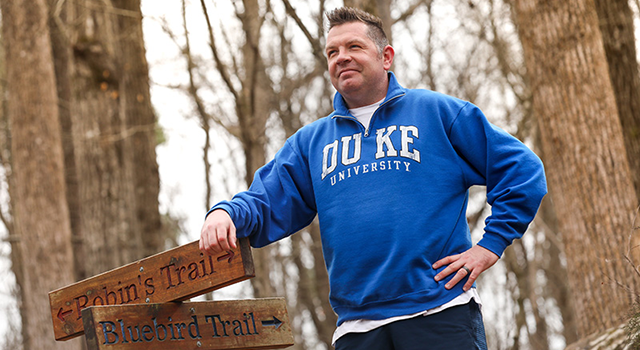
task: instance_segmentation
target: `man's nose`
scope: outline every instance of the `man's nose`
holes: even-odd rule
[[[351,56],[348,51],[344,49],[340,49],[338,52],[336,59],[336,63],[339,64],[340,64],[351,61]]]

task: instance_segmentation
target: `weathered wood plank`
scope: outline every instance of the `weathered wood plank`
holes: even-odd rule
[[[200,252],[197,241],[172,249],[87,279],[49,293],[55,339],[66,340],[83,334],[83,326],[81,318],[81,311],[89,306],[157,303],[181,301],[254,277],[254,268],[251,250],[247,239],[241,239],[237,249],[215,256],[206,256]]]
[[[149,304],[89,307],[83,310],[82,314],[88,350],[112,350],[223,349],[272,349],[288,347],[294,344],[284,298],[279,298],[242,300]]]

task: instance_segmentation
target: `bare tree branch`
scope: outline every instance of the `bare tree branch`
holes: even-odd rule
[[[102,12],[119,16],[123,16],[135,18],[140,18],[140,14],[135,11],[124,9],[114,7],[112,3],[108,0],[102,0],[104,5],[101,6],[94,2],[75,2],[79,5],[91,10],[98,10]]]
[[[235,100],[239,100],[238,92],[234,88],[229,74],[220,58],[214,37],[213,30],[210,19],[205,2],[201,0],[201,4],[206,21],[209,35],[209,45],[212,52],[215,63],[218,70],[221,76],[227,87],[233,96]]]
[[[327,67],[327,63],[323,53],[324,51],[321,46],[319,40],[313,37],[302,21],[297,14],[295,10],[290,3],[289,0],[283,0],[286,10],[287,14],[294,20],[309,42],[312,47],[313,54],[317,61],[326,69]]]
[[[192,58],[189,35],[186,16],[186,1],[182,0],[182,13],[183,27],[185,39],[185,48],[184,53],[187,60],[187,70],[189,78],[189,85],[188,92],[193,99],[200,118],[201,127],[205,134],[205,141],[202,146],[203,154],[204,173],[205,185],[205,210],[208,210],[211,206],[212,185],[210,179],[211,165],[209,161],[209,152],[211,145],[210,128],[209,123],[210,117],[206,111],[203,102],[198,93],[198,89],[195,83],[193,73],[195,66]]]
[[[412,16],[419,7],[423,5],[428,5],[426,6],[431,7],[433,0],[418,0],[415,2],[405,11],[397,18],[393,20],[393,24],[400,22],[405,21],[411,16]]]
[[[197,92],[199,89],[195,84],[195,79],[194,75],[198,73],[195,68],[199,66],[199,60],[191,54],[190,46],[188,42],[188,35],[186,27],[184,27],[187,44],[184,46],[180,43],[176,35],[170,27],[165,18],[157,19],[164,32],[169,36],[172,41],[187,60],[188,70],[190,77],[190,83],[188,87],[181,84],[155,84],[157,85],[179,90],[186,91],[189,96],[192,97],[197,108],[198,113],[202,116],[206,116],[212,121],[219,125],[236,138],[239,136],[239,129],[231,120],[222,120],[219,116],[224,114],[222,112],[213,114],[207,112],[204,106],[204,102],[199,96]],[[201,79],[207,86],[213,90],[214,88],[207,79]],[[196,92],[194,96],[194,91]]]
[[[640,226],[636,226],[636,221],[640,212],[640,207],[638,207],[635,214],[630,232],[628,239],[628,245],[627,252],[624,256],[625,260],[629,263],[634,270],[636,274],[640,277],[640,271],[634,261],[631,254],[632,250],[638,248],[638,245],[632,246],[632,238],[636,230],[640,230]]]
[[[480,37],[483,39],[494,49],[500,71],[504,79],[511,88],[520,105],[524,105],[528,99],[530,94],[524,87],[522,82],[525,78],[521,74],[514,69],[511,60],[513,54],[510,49],[508,44],[499,31],[498,27],[495,20],[494,0],[490,0],[489,2],[491,10],[489,17],[489,24],[493,36],[493,40],[489,40],[487,36]]]

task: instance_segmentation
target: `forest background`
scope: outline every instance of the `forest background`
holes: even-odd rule
[[[214,203],[246,188],[255,172],[297,128],[330,113],[333,90],[325,73],[323,12],[344,4],[367,10],[383,18],[397,53],[393,70],[406,87],[431,89],[468,100],[482,107],[489,119],[528,144],[544,160],[551,190],[529,232],[506,251],[500,262],[479,280],[490,349],[560,349],[603,332],[633,333],[632,317],[640,288],[637,209],[640,196],[640,80],[637,49],[639,0],[569,0],[560,2],[536,0],[369,0],[351,1],[237,0],[141,1],[127,0],[1,0],[2,28],[0,62],[0,151],[1,171],[0,238],[0,343],[3,349],[82,349],[82,341],[54,342],[46,292],[197,238],[204,213]],[[270,248],[254,250],[257,278],[206,297],[216,299],[286,296],[296,340],[295,349],[327,349],[336,322],[327,300],[328,290],[316,223]],[[489,214],[482,188],[472,188],[468,216],[475,241],[481,236],[484,218]]]

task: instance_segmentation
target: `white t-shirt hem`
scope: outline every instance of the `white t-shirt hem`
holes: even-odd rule
[[[332,340],[332,345],[335,346],[336,341],[341,337],[349,333],[362,333],[370,331],[396,321],[404,320],[420,316],[426,316],[431,315],[452,307],[469,303],[473,299],[481,308],[481,299],[475,287],[468,290],[452,300],[440,306],[413,314],[393,317],[381,320],[352,320],[343,322],[334,332]]]

